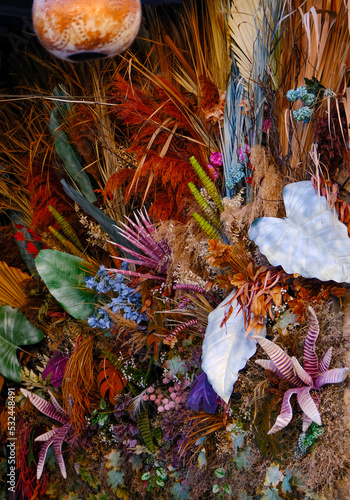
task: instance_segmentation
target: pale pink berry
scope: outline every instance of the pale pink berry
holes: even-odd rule
[[[154,394],[150,395],[150,399],[151,401],[155,401],[156,400],[156,396],[157,395]]]
[[[170,394],[170,398],[174,400],[177,396],[177,394],[178,393],[174,392]]]
[[[164,384],[166,384],[170,382],[171,381],[167,378],[164,378],[163,381]]]
[[[164,411],[164,407],[163,406],[159,406],[158,408],[158,412],[163,412]]]
[[[174,392],[174,388],[173,387],[169,387],[169,389],[168,389],[170,393]]]
[[[143,395],[143,400],[146,401],[150,400],[149,399],[149,396],[146,394]]]
[[[167,404],[164,406],[165,410],[170,410],[170,408],[169,404]]]
[[[177,381],[174,385],[174,388],[177,392],[180,388],[180,386],[178,382]]]
[[[157,405],[160,404],[161,400],[157,398],[157,399],[154,400],[154,401]]]
[[[169,399],[165,398],[164,397],[163,402],[164,404],[168,404],[169,403]]]
[[[174,401],[170,401],[168,405],[170,409],[171,409],[175,408],[175,404]]]
[[[182,402],[182,397],[176,397],[175,400],[176,403],[178,403]]]
[[[152,393],[154,392],[154,388],[152,386],[148,388],[147,391],[147,392],[151,394]]]

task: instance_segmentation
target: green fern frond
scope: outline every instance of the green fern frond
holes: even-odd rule
[[[220,195],[216,188],[214,184],[207,175],[199,164],[194,156],[190,158],[191,164],[197,174],[203,185],[203,186],[207,191],[209,195],[212,199],[216,205],[220,213],[224,211],[223,205],[222,204]]]
[[[221,223],[220,219],[217,214],[214,210],[208,203],[205,199],[201,194],[194,184],[190,182],[188,185],[195,199],[205,214],[206,214],[212,224],[213,223],[216,227],[221,229]]]
[[[116,369],[121,370],[122,366],[122,362],[120,360],[117,356],[117,355],[113,353],[108,351],[102,350],[102,353],[108,361],[110,361]]]
[[[73,255],[74,255],[85,260],[85,257],[83,253],[69,240],[58,231],[54,228],[52,226],[48,226],[49,231],[57,238],[64,247],[67,250]]]
[[[56,220],[62,229],[65,235],[77,248],[83,252],[84,252],[84,248],[77,235],[71,225],[65,219],[53,206],[49,205],[48,204],[48,209],[53,216]]]
[[[138,414],[136,419],[139,430],[142,437],[146,445],[152,453],[155,452],[156,448],[153,439],[147,409],[141,407],[140,411]]]
[[[215,239],[220,240],[220,235],[212,225],[200,215],[196,212],[192,214],[197,223],[201,228],[208,236],[211,239]]]

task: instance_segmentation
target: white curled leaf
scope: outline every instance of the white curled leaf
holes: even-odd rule
[[[202,370],[207,374],[208,380],[217,394],[228,404],[234,385],[238,377],[238,372],[245,367],[247,360],[255,354],[256,350],[256,342],[245,336],[244,318],[242,311],[238,312],[239,308],[236,300],[229,303],[235,294],[234,290],[216,309],[209,314],[207,327],[202,349]],[[223,326],[220,326],[227,315],[232,305],[233,310],[232,314]]]
[[[286,272],[290,274],[296,273],[307,278],[317,278],[323,281],[350,282],[350,240],[348,236],[347,228],[338,218],[336,211],[328,206],[326,198],[317,194],[313,187],[311,181],[303,181],[287,185],[283,191],[283,195],[286,211],[286,218],[280,219],[269,217],[263,217],[256,220],[251,224],[248,234],[250,239],[254,241],[273,266],[281,265]]]

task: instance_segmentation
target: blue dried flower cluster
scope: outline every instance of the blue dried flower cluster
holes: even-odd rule
[[[308,123],[313,113],[313,110],[310,108],[306,106],[305,106],[301,108],[293,111],[293,115],[295,120],[298,121],[303,121],[306,123]]]
[[[296,90],[289,90],[286,95],[287,99],[292,102],[296,102],[299,99],[303,101],[307,106],[314,104],[316,97],[314,93],[308,91],[306,87],[299,86]]]
[[[125,319],[130,319],[138,323],[142,321],[146,321],[147,317],[145,313],[139,313],[139,309],[142,307],[141,300],[141,295],[132,288],[127,285],[124,281],[124,275],[118,273],[114,276],[110,275],[105,267],[101,265],[97,274],[93,277],[84,278],[86,287],[96,291],[101,294],[105,294],[112,291],[118,294],[117,297],[113,297],[110,302],[105,305],[106,309],[98,308],[94,315],[88,318],[88,323],[90,327],[97,328],[108,329],[112,327],[112,322],[106,310],[110,308],[113,313],[117,313],[124,316]],[[120,269],[124,270],[128,268],[128,263],[123,262]]]
[[[299,99],[304,102],[305,106],[300,109],[293,111],[293,116],[296,121],[303,121],[308,124],[313,113],[312,109],[308,107],[314,104],[316,100],[316,97],[314,93],[308,91],[307,87],[299,86],[296,91],[292,89],[287,92],[286,96],[289,101],[295,102]]]
[[[231,166],[229,167],[228,174],[225,184],[227,189],[230,190],[234,190],[236,185],[243,179],[245,175],[244,170],[244,166],[241,162],[236,162]]]

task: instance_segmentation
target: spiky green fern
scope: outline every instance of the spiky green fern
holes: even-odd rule
[[[51,226],[47,226],[52,235],[56,237],[60,242],[66,250],[68,250],[71,254],[83,259],[85,259],[84,255],[71,241],[61,234],[61,233]]]
[[[190,160],[192,166],[197,174],[208,194],[214,202],[217,208],[220,213],[224,211],[223,205],[222,204],[221,197],[214,183],[210,179],[199,164],[195,157],[191,157]]]
[[[62,229],[65,235],[77,248],[83,252],[84,252],[84,248],[77,235],[72,227],[69,223],[53,206],[49,205],[48,204],[48,209],[53,216],[56,220]]]
[[[201,228],[208,236],[211,239],[217,239],[217,240],[221,239],[219,234],[217,230],[203,217],[199,214],[195,212],[192,214],[197,223]]]
[[[201,208],[204,213],[205,213],[209,220],[216,228],[221,229],[221,223],[220,219],[218,215],[205,199],[193,183],[190,182],[188,185],[195,199]]]

